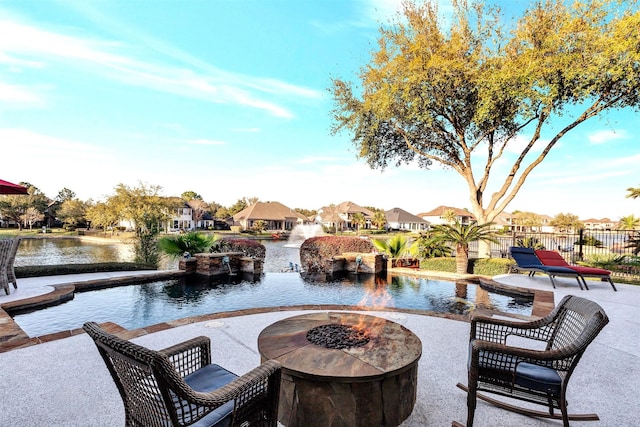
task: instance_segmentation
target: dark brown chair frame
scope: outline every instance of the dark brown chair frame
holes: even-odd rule
[[[274,361],[268,361],[239,377],[211,363],[210,339],[203,335],[159,351],[154,351],[120,338],[107,332],[94,322],[86,322],[83,328],[93,339],[120,393],[125,407],[126,425],[130,427],[207,425],[276,427],[281,373],[280,363]],[[184,378],[199,375],[206,381],[219,374],[232,380],[214,390],[194,390]],[[217,418],[213,424],[206,424],[210,418]]]
[[[505,409],[530,416],[562,419],[564,427],[569,426],[569,420],[599,420],[597,414],[567,414],[566,392],[569,379],[588,345],[592,342],[609,320],[602,308],[594,302],[577,296],[569,295],[563,298],[550,314],[538,320],[527,322],[521,322],[475,316],[471,321],[470,350],[468,372],[468,387],[458,383],[458,387],[467,391],[467,427],[472,427],[478,398]],[[549,407],[547,412],[531,410],[508,404],[479,393],[481,391]],[[546,343],[544,351],[507,345],[507,339],[512,335]],[[562,414],[553,413],[558,408]],[[552,377],[552,386],[547,380]],[[454,422],[454,427],[461,424]]]

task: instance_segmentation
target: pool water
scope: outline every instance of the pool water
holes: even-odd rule
[[[316,281],[306,280],[297,273],[266,273],[258,281],[245,280],[240,276],[230,276],[222,282],[211,281],[207,278],[198,276],[139,284],[86,292],[76,293],[74,299],[57,306],[14,316],[16,323],[31,337],[78,328],[86,321],[114,322],[128,329],[134,329],[172,320],[205,314],[253,308],[318,304],[363,305],[369,307],[389,307],[425,310],[443,313],[466,314],[478,306],[505,312],[526,315],[531,315],[532,300],[502,295],[484,290],[477,285],[410,277],[394,276],[388,279],[372,275],[350,275],[331,281]]]

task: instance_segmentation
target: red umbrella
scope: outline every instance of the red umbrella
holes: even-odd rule
[[[0,179],[0,194],[28,194],[28,189],[25,187]]]

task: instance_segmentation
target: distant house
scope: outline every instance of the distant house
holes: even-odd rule
[[[345,201],[337,205],[324,206],[318,210],[313,222],[329,228],[335,228],[337,230],[342,230],[356,228],[355,224],[352,223],[353,215],[357,213],[363,214],[366,222],[363,228],[371,228],[371,222],[375,212],[349,201]]]
[[[429,222],[418,216],[412,214],[400,208],[396,207],[395,208],[385,211],[385,216],[388,229],[414,231],[425,230],[429,228]]]
[[[475,222],[475,218],[472,213],[465,210],[453,207],[443,206],[439,206],[431,211],[417,214],[418,216],[427,221],[432,225],[439,224],[444,224],[448,223],[447,216],[448,212],[453,212],[454,216],[454,221],[458,221],[462,224],[467,225]]]
[[[233,220],[235,225],[240,225],[243,230],[251,229],[259,221],[265,221],[268,230],[277,231],[283,231],[292,230],[296,225],[308,222],[308,218],[302,214],[278,202],[257,202],[234,215]]]
[[[618,224],[616,221],[612,221],[611,219],[607,218],[598,219],[590,218],[582,221],[584,225],[586,230],[596,230],[600,231],[616,229]]]
[[[196,226],[193,216],[193,210],[188,203],[184,203],[182,206],[174,210],[169,221],[168,231],[188,231],[195,230]]]

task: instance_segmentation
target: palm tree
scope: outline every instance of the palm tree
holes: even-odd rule
[[[457,220],[457,216],[456,212],[452,209],[447,209],[442,212],[441,218],[448,223],[453,223]]]
[[[623,217],[621,217],[618,224],[619,228],[623,230],[635,230],[635,229],[640,227],[640,218],[635,217],[633,214]]]
[[[409,252],[409,246],[407,238],[405,236],[398,234],[388,240],[373,239],[372,242],[375,248],[382,252],[387,254],[392,258],[399,258],[405,255]]]
[[[351,220],[352,224],[356,225],[356,229],[359,234],[359,232],[360,228],[366,224],[366,219],[363,213],[359,212],[355,212],[352,216]]]
[[[386,224],[387,223],[386,218],[384,211],[380,210],[374,211],[374,215],[372,220],[372,224],[378,229],[382,229]]]
[[[635,188],[631,187],[630,187],[626,190],[630,193],[625,197],[630,198],[634,198],[632,199],[640,198],[640,187]]]
[[[433,226],[433,240],[448,243],[455,245],[456,263],[456,273],[463,274],[467,272],[468,265],[469,243],[476,241],[480,241],[498,243],[497,239],[494,236],[494,231],[490,228],[494,223],[464,225],[458,221],[453,224],[442,224]]]
[[[161,251],[166,254],[176,258],[184,255],[187,253],[191,256],[199,253],[208,252],[214,243],[219,239],[219,235],[210,235],[197,232],[191,232],[179,235],[162,237],[158,241],[158,246]]]

